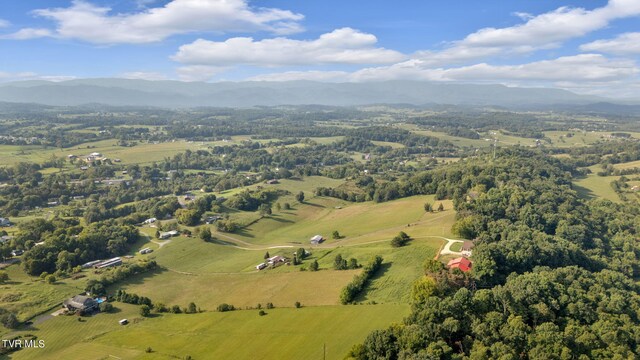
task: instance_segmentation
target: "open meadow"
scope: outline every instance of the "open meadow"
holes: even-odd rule
[[[33,333],[45,341],[46,349],[31,349],[19,351],[12,355],[12,359],[63,359],[67,360],[86,359],[184,359],[187,355],[194,359],[342,359],[353,345],[363,340],[371,330],[384,328],[395,322],[400,322],[409,312],[409,305],[375,305],[280,308],[266,310],[266,315],[260,317],[257,310],[245,310],[221,313],[211,312],[196,314],[164,314],[149,318],[141,318],[137,313],[137,306],[116,303],[117,311],[111,314],[98,314],[79,322],[77,316],[62,316],[51,319],[23,333]],[[131,323],[125,326],[118,325],[118,319],[128,318]]]

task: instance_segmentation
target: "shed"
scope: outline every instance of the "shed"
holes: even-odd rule
[[[310,240],[311,244],[317,245],[324,241],[324,238],[320,235],[314,235]]]

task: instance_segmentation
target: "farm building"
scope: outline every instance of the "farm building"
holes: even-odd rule
[[[451,260],[448,262],[447,266],[451,269],[457,268],[464,272],[471,270],[472,266],[472,262],[469,260],[463,257],[459,257]]]
[[[257,265],[256,268],[257,270],[261,270],[267,267],[267,264],[265,263],[261,263]]]
[[[272,185],[276,184],[279,184],[279,181],[276,179],[269,179],[271,180],[267,180],[266,183],[267,184]]]
[[[473,241],[471,241],[466,240],[463,244],[461,250],[462,255],[468,257],[472,255],[472,250],[474,247],[475,246]]]
[[[179,234],[179,232],[175,230],[170,231],[161,233],[160,234],[159,238],[162,239],[167,239],[174,236],[178,236]]]
[[[11,226],[11,222],[10,222],[9,218],[4,218],[0,217],[0,226],[2,227]]]
[[[220,216],[210,216],[205,218],[205,223],[208,224],[212,224],[216,222],[218,220],[223,218]]]
[[[25,252],[22,250],[16,250],[18,249],[11,251],[11,255],[14,256],[19,256],[23,254]]]
[[[275,264],[281,262],[285,262],[286,259],[282,256],[276,255],[278,256],[274,256],[268,259],[267,262],[269,264]]]
[[[310,240],[311,244],[317,245],[324,241],[324,238],[320,235],[314,235]]]
[[[88,312],[92,311],[97,310],[98,304],[95,300],[87,296],[81,295],[77,295],[73,297],[64,301],[63,303],[63,307],[70,311],[79,311]]]
[[[85,269],[88,268],[92,268],[93,266],[102,262],[102,260],[95,260],[93,261],[92,261],[85,263],[81,265],[81,268]]]
[[[0,244],[3,244],[8,242],[12,239],[14,238],[12,236],[4,235],[2,236],[0,236]]]
[[[155,218],[151,218],[147,219],[143,222],[146,224],[151,224],[156,222],[158,220]]]
[[[116,258],[109,259],[98,263],[94,265],[95,270],[96,269],[101,269],[109,267],[113,267],[118,266],[122,264],[122,259],[119,257],[114,257]]]

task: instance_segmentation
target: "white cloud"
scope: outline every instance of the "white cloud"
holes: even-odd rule
[[[428,51],[417,53],[420,59],[434,66],[440,66],[452,63],[460,63],[505,54],[522,54],[532,52],[536,50],[558,47],[565,41],[583,36],[589,33],[607,26],[613,20],[623,18],[632,17],[640,15],[640,1],[634,0],[610,0],[606,6],[590,10],[579,8],[561,7],[556,10],[534,16],[529,14],[515,13],[526,22],[511,27],[499,28],[484,28],[470,34],[461,40],[451,43],[449,47],[440,51]]]
[[[295,40],[282,37],[255,41],[251,38],[241,37],[232,38],[222,42],[217,42],[199,39],[192,43],[180,47],[178,53],[171,58],[181,63],[223,66],[239,65],[274,66],[300,65],[339,64],[380,64],[398,62],[406,56],[396,51],[375,47],[377,39],[374,35],[365,33],[349,28],[342,28],[321,35],[318,39],[310,40]]]
[[[200,81],[210,81],[214,76],[227,70],[229,68],[223,67],[212,66],[202,65],[190,65],[188,66],[184,66],[177,69],[178,76],[181,81],[187,81],[191,82]]]
[[[273,8],[256,8],[249,6],[248,0],[173,0],[162,6],[142,10],[136,13],[113,14],[110,7],[103,7],[81,0],[73,0],[71,7],[41,9],[33,11],[34,15],[52,20],[56,23],[56,28],[50,33],[57,37],[75,39],[97,44],[146,43],[160,41],[172,35],[196,32],[241,32],[264,31],[283,34],[301,31],[299,22],[304,16],[290,11]]]
[[[287,72],[264,74],[247,78],[246,81],[293,81],[304,80],[326,82],[342,82],[349,77],[349,72],[339,71],[289,71]]]
[[[609,59],[599,54],[580,54],[580,55],[561,57],[550,60],[539,61],[516,65],[492,65],[484,63],[467,66],[448,68],[431,68],[422,60],[414,59],[388,66],[367,68],[350,73],[339,71],[308,71],[288,72],[267,74],[253,77],[246,80],[282,81],[293,80],[309,80],[343,82],[359,82],[393,80],[414,80],[448,82],[481,83],[500,83],[524,86],[541,85],[585,84],[603,86],[628,81],[638,81],[637,77],[640,70],[632,60]]]
[[[0,35],[0,39],[23,40],[53,36],[50,30],[42,28],[24,28],[13,33],[5,35]]]
[[[566,81],[581,82],[605,82],[626,79],[630,77],[637,76],[640,72],[634,61],[628,60],[609,59],[599,54],[582,54],[573,56],[560,57],[556,59],[540,61],[516,65],[492,65],[485,63],[453,68],[429,68],[422,60],[412,60],[386,67],[370,68],[359,70],[350,75],[350,80],[355,81],[387,80],[394,79],[415,79],[435,81],[489,82],[520,81],[530,81],[553,82]]]
[[[121,74],[117,77],[128,79],[153,80],[151,81],[164,80],[168,80],[169,78],[165,75],[160,73],[152,72],[146,72],[139,71],[135,72],[128,72]]]
[[[0,28],[7,27],[11,25],[12,24],[8,21],[0,18]]]
[[[53,81],[55,82],[75,79],[75,76],[55,75],[40,75],[34,72],[17,72],[13,73],[0,71],[0,82],[22,81],[27,80],[40,80]]]
[[[599,40],[579,46],[582,51],[592,51],[616,54],[632,55],[633,54],[640,54],[640,32],[635,32],[631,33],[627,33],[621,34],[612,39]]]

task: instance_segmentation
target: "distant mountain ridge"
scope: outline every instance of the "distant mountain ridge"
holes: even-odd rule
[[[149,106],[171,108],[180,108],[206,106],[219,107],[238,107],[317,104],[318,105],[345,106],[375,104],[408,104],[417,105],[440,104],[463,105],[487,105],[511,107],[531,107],[560,104],[569,105],[581,105],[612,101],[605,98],[576,94],[565,90],[548,88],[518,88],[499,85],[455,84],[412,81],[393,81],[358,83],[328,83],[308,81],[270,82],[224,82],[216,83],[138,80],[105,78],[101,79],[80,79],[61,82],[27,81],[0,84],[0,101],[19,103],[34,103],[59,106],[73,106],[93,103],[117,106]]]

